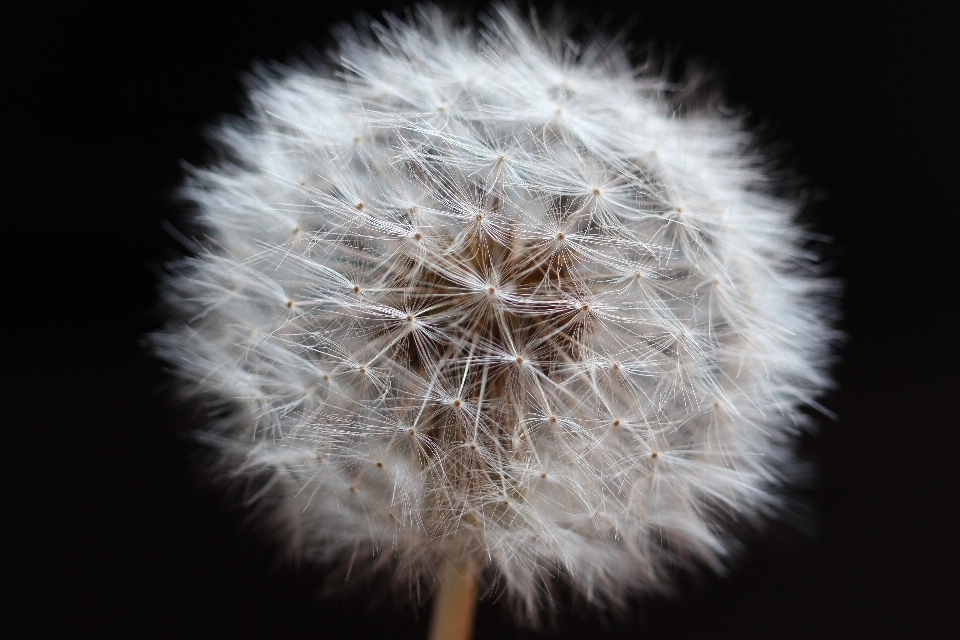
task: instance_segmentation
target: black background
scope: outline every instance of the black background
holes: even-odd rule
[[[154,307],[157,265],[179,249],[160,221],[182,225],[186,215],[171,197],[181,177],[180,158],[199,164],[209,155],[199,131],[220,113],[237,113],[243,101],[238,75],[255,59],[286,59],[306,43],[324,51],[330,25],[358,10],[378,11],[385,3],[363,2],[202,6],[99,4],[96,8],[44,6],[4,17],[2,192],[5,312],[4,454],[6,517],[6,618],[32,636],[423,638],[426,618],[385,604],[371,610],[365,591],[348,599],[318,600],[319,573],[274,563],[274,550],[243,527],[243,514],[197,483],[190,464],[196,449],[182,435],[192,418],[167,398],[164,373],[139,342],[161,320]],[[785,3],[594,2],[581,7],[588,17],[639,15],[636,38],[653,38],[680,59],[695,58],[722,70],[729,103],[751,108],[768,141],[783,141],[791,164],[824,199],[809,212],[814,229],[835,236],[836,273],[847,280],[843,327],[849,336],[837,372],[840,388],[824,400],[840,417],[807,444],[820,466],[820,484],[805,494],[820,514],[818,535],[808,539],[775,526],[729,576],[685,585],[679,599],[643,601],[629,619],[604,626],[594,615],[564,611],[551,638],[813,637],[947,637],[957,618],[957,468],[960,391],[956,311],[948,311],[960,288],[957,263],[956,77],[948,16],[920,5]],[[480,605],[475,638],[540,638],[515,628],[494,604]]]

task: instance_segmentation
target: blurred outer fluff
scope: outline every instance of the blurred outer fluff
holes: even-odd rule
[[[210,168],[192,169],[185,189],[208,236],[196,255],[172,265],[164,291],[177,316],[154,340],[157,350],[178,372],[186,390],[205,399],[212,418],[203,437],[219,451],[218,475],[239,481],[293,555],[341,569],[342,575],[388,571],[400,588],[431,589],[444,562],[470,556],[481,566],[486,585],[502,588],[522,620],[535,624],[561,581],[593,606],[618,608],[634,593],[664,591],[676,569],[705,564],[720,568],[736,546],[734,534],[783,508],[776,489],[794,474],[793,441],[809,422],[800,409],[828,385],[830,281],[813,278],[815,257],[805,248],[806,236],[793,222],[797,204],[769,195],[769,184],[738,118],[670,106],[664,79],[633,68],[618,43],[601,39],[578,45],[501,7],[476,31],[462,27],[436,8],[417,8],[405,22],[395,18],[339,33],[340,69],[259,68],[250,82],[250,113],[217,129],[224,159]]]

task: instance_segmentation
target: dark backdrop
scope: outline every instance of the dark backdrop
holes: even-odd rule
[[[386,606],[370,610],[363,593],[346,600],[317,600],[318,573],[273,563],[273,549],[245,530],[242,513],[199,486],[190,469],[194,446],[181,434],[193,418],[167,399],[161,367],[147,355],[139,340],[160,322],[154,306],[157,265],[178,250],[160,221],[182,224],[185,216],[170,196],[181,178],[180,158],[200,164],[209,156],[199,131],[220,113],[236,113],[243,101],[238,75],[255,59],[284,59],[308,42],[323,51],[330,23],[385,3],[359,2],[205,6],[123,2],[90,8],[47,5],[4,17],[2,178],[5,408],[5,530],[17,534],[5,544],[8,619],[35,636],[424,638],[426,619]],[[751,107],[768,141],[784,141],[786,157],[822,200],[809,212],[814,229],[834,236],[835,272],[847,280],[843,327],[849,336],[837,374],[840,388],[825,403],[840,416],[805,445],[820,467],[820,483],[804,494],[819,512],[819,534],[807,539],[779,526],[756,542],[736,572],[686,585],[679,599],[642,602],[630,619],[604,627],[594,616],[564,612],[553,638],[810,637],[944,637],[956,611],[957,412],[960,405],[956,313],[948,310],[960,284],[956,268],[956,162],[956,85],[947,16],[915,4],[907,8],[792,1],[751,5],[721,2],[595,2],[582,5],[587,16],[611,15],[615,26],[635,12],[637,38],[654,38],[679,59],[697,58],[723,71],[730,103]],[[515,629],[494,605],[482,604],[475,638],[539,638]]]

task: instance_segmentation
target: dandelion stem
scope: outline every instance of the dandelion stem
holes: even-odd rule
[[[442,570],[439,588],[435,597],[428,640],[468,640],[472,637],[473,622],[476,603],[477,581],[477,568],[472,560],[463,560],[457,563],[448,562]]]

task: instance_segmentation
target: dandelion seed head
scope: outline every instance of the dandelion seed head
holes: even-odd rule
[[[562,32],[534,26],[511,9],[498,9],[479,35],[431,7],[419,7],[410,19],[341,30],[339,70],[262,66],[250,81],[248,122],[222,125],[218,137],[231,159],[192,170],[185,189],[211,239],[206,249],[173,265],[164,291],[176,317],[154,340],[160,355],[175,366],[188,387],[218,408],[203,437],[219,450],[223,478],[268,478],[257,498],[272,514],[292,554],[332,567],[389,571],[399,584],[431,584],[443,562],[471,557],[528,623],[553,604],[558,577],[595,606],[621,607],[631,594],[663,591],[678,568],[723,562],[737,545],[730,521],[756,525],[782,506],[777,489],[790,479],[794,436],[809,423],[801,409],[828,386],[829,284],[811,277],[813,258],[794,219],[797,204],[768,194],[761,163],[738,119],[704,110],[677,114],[658,75],[632,66],[619,43],[601,38],[573,48]]]

